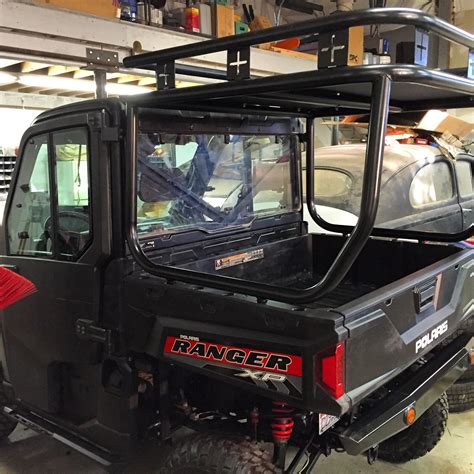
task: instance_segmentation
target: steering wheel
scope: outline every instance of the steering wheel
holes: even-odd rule
[[[76,257],[80,250],[78,243],[80,243],[81,234],[89,230],[90,228],[89,219],[89,215],[75,211],[58,211],[58,227],[57,236],[60,248],[60,253],[71,254]],[[47,240],[52,238],[53,234],[52,227],[52,216],[49,216],[46,220],[43,227],[44,231],[43,237],[45,248],[47,244]]]

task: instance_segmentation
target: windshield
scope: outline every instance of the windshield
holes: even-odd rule
[[[139,234],[169,234],[194,229],[210,232],[218,231],[231,226],[243,226],[251,224],[254,219],[291,212],[299,208],[298,191],[294,185],[295,150],[296,138],[289,136],[259,135],[187,134],[162,134],[157,132],[151,133],[139,133],[137,145],[137,225]]]

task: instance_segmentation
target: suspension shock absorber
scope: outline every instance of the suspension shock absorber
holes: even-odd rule
[[[293,416],[294,409],[286,404],[285,402],[278,401],[274,401],[272,405],[272,419],[271,426],[275,449],[274,452],[274,462],[276,466],[284,470],[285,466],[287,446],[288,446],[288,442],[292,434],[294,425]]]

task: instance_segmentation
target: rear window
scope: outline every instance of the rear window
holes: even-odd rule
[[[414,208],[447,200],[453,197],[454,193],[453,186],[453,182],[449,166],[443,162],[439,162],[426,165],[418,171],[413,180],[410,187],[409,196],[410,202]]]
[[[255,218],[291,212],[299,208],[298,190],[293,187],[293,174],[295,142],[291,136],[247,135],[204,135],[140,133],[138,137],[137,159],[138,171],[138,186],[137,205],[138,231],[142,234],[152,233],[163,234],[195,229],[211,232],[231,226],[250,224]]]
[[[457,161],[456,164],[456,171],[459,189],[459,193],[461,197],[465,197],[470,196],[474,193],[474,184],[473,179],[472,168],[470,163],[466,161]]]
[[[350,193],[352,186],[352,180],[349,175],[341,171],[326,169],[315,169],[315,192],[316,196],[325,197],[331,197],[342,196]]]

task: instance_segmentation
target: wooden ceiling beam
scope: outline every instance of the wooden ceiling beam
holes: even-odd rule
[[[90,77],[94,75],[94,72],[89,70],[83,69],[77,69],[73,74],[73,78],[76,79],[80,79]]]
[[[21,86],[21,84],[18,88],[18,92],[20,92],[24,94],[31,93],[39,93],[39,92],[44,89],[41,87],[25,86]]]
[[[49,64],[33,62],[29,61],[26,61],[22,63],[21,68],[21,73],[29,73],[38,71],[43,69],[47,69],[51,66]]]
[[[78,71],[78,67],[71,66],[67,66],[53,65],[55,66],[50,66],[48,69],[48,75],[51,76],[57,76],[67,74]]]
[[[18,83],[14,83],[10,84],[5,84],[0,86],[0,90],[3,91],[17,91],[20,86]]]
[[[0,58],[0,69],[8,68],[12,66],[20,64],[23,61],[17,60],[4,58]]]
[[[157,85],[156,84],[156,79],[153,77],[143,77],[138,81],[138,85],[141,86]]]
[[[119,77],[118,77],[116,82],[120,84],[125,84],[134,82],[138,82],[141,78],[140,76],[123,74]]]

